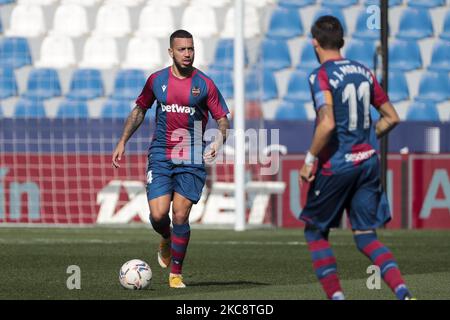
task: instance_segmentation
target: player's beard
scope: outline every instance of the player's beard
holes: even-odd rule
[[[179,71],[180,72],[184,74],[189,73],[193,70],[193,63],[194,59],[192,59],[191,63],[188,65],[184,65],[177,62],[175,58],[173,58],[173,62],[176,67]]]

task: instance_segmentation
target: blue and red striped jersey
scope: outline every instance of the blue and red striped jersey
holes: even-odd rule
[[[371,105],[377,108],[390,100],[370,70],[358,62],[345,59],[328,60],[310,74],[309,80],[314,106],[317,114],[320,108],[326,104],[332,104],[336,127],[328,143],[318,156],[322,174],[329,175],[348,170],[377,154],[374,139],[374,130],[370,113]]]
[[[156,130],[150,148],[150,152],[153,158],[162,159],[175,159],[184,160],[188,163],[201,164],[205,144],[203,137],[210,113],[215,120],[225,117],[229,113],[228,108],[220,92],[213,81],[198,69],[194,70],[189,78],[180,79],[173,75],[171,66],[151,74],[135,103],[140,107],[146,109],[151,108],[156,99]]]

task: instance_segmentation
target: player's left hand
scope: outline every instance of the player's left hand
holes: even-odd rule
[[[299,181],[301,186],[303,183],[304,182],[310,183],[311,182],[315,179],[315,175],[313,175],[313,165],[310,165],[304,164],[300,171],[300,177]]]
[[[218,151],[220,147],[218,144],[219,143],[211,143],[210,148],[209,150],[205,152],[203,158],[205,162],[209,163],[213,162],[213,161],[217,155]]]

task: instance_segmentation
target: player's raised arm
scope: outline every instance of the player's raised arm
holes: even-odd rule
[[[399,117],[397,113],[392,104],[389,101],[384,103],[380,106],[378,110],[381,116],[379,120],[376,125],[376,132],[377,138],[381,138],[394,128],[400,121]]]
[[[135,106],[135,107],[130,113],[127,119],[120,139],[117,144],[113,153],[112,160],[112,166],[116,168],[120,167],[119,162],[121,158],[125,151],[125,146],[128,140],[142,123],[145,117],[146,109],[139,106]]]

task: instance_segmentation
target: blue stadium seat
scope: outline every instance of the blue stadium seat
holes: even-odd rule
[[[0,0],[0,5],[12,3],[16,1],[17,0]]]
[[[249,100],[267,101],[269,100],[278,98],[278,90],[276,80],[273,73],[270,69],[258,69],[254,68],[248,73],[246,77],[246,99]]]
[[[75,100],[87,100],[96,98],[104,95],[104,87],[102,78],[100,70],[94,69],[79,69],[73,72],[70,87],[70,91],[67,95],[68,98]]]
[[[280,6],[291,7],[300,8],[305,6],[312,5],[316,3],[316,0],[280,0],[279,3]]]
[[[214,60],[214,67],[218,67],[222,68],[233,69],[234,65],[234,39],[220,39],[217,44],[215,49]],[[248,63],[248,55],[246,49],[244,45],[244,62],[246,66]]]
[[[295,70],[291,75],[288,83],[288,87],[287,92],[284,98],[284,100],[292,102],[296,102],[301,104],[308,101],[311,101],[311,93],[308,79],[309,75],[305,71],[299,70]]]
[[[22,96],[32,99],[47,99],[61,95],[61,88],[58,73],[55,69],[45,68],[37,68],[39,69],[34,69],[30,72],[27,83],[27,90]]]
[[[408,2],[408,6],[410,7],[429,8],[433,8],[446,5],[445,4],[445,0],[409,0]]]
[[[16,96],[18,92],[16,77],[13,69],[12,68],[4,67],[0,67],[0,99],[4,99],[9,97]]]
[[[8,37],[6,38],[0,39],[0,66],[6,66],[14,68],[19,68],[26,65],[30,65],[32,62],[30,50],[28,42],[26,38],[16,37]]]
[[[127,70],[121,70],[117,72],[115,79],[114,88],[113,92],[111,96],[114,99],[120,99],[131,100],[136,99],[139,95],[146,82],[146,75],[142,70],[132,69]]]
[[[418,101],[414,101],[409,107],[406,116],[406,121],[440,121],[439,113],[435,104],[428,102],[429,103]]]
[[[132,101],[128,100],[122,100],[109,99],[103,104],[101,112],[101,118],[127,118],[132,108],[131,109],[132,104]]]
[[[352,36],[355,38],[365,40],[376,40],[380,39],[380,29],[375,28],[373,25],[376,21],[372,21],[372,13],[368,13],[365,9],[360,11],[357,18],[356,26],[355,31]],[[371,28],[373,29],[369,29],[369,25]]]
[[[429,71],[422,74],[421,79],[419,85],[419,93],[415,100],[422,101],[428,101],[436,103],[442,102],[450,98],[450,82],[447,71],[442,73],[436,72],[431,72]]]
[[[264,68],[268,68],[274,71],[277,71],[285,68],[289,68],[292,64],[289,50],[287,43],[283,40],[266,39],[262,41],[261,47],[259,61]]]
[[[326,15],[331,15],[337,18],[341,23],[344,30],[344,34],[348,33],[347,32],[347,26],[345,18],[340,8],[336,7],[322,7],[318,10],[317,10],[314,16],[313,21],[314,22],[320,17]]]
[[[304,70],[309,73],[310,73],[316,68],[320,66],[320,64],[317,59],[314,49],[314,48],[311,43],[311,41],[307,40],[301,50],[300,60],[298,66],[297,64],[297,69]]]
[[[307,118],[307,114],[304,105],[301,103],[296,103],[288,101],[283,100],[280,105],[279,105],[275,115],[275,119],[278,120],[308,120]]]
[[[345,8],[354,5],[358,4],[358,0],[323,0],[322,3],[323,6],[327,6]]]
[[[87,105],[86,101],[82,100],[76,100],[64,99],[59,105],[57,113],[57,118],[89,118],[88,106]]]
[[[400,39],[411,40],[417,40],[433,36],[433,27],[430,14],[427,9],[408,8],[403,11],[401,16],[399,26],[399,31],[396,36],[396,37]]]
[[[417,42],[413,41],[394,40],[394,41],[390,43],[389,50],[389,68],[393,70],[411,71],[422,67],[422,59],[419,46],[418,46]]]
[[[375,43],[374,41],[366,41],[354,39],[347,44],[345,52],[345,58],[357,61],[361,63],[373,71],[374,65],[374,58],[376,50]]]
[[[409,90],[406,78],[403,72],[399,71],[393,71],[389,72],[389,80],[388,78],[389,86],[389,94],[388,94],[391,102],[396,102],[406,100],[410,99],[409,98]]]
[[[17,102],[15,106],[14,113],[14,117],[19,118],[46,118],[46,113],[45,108],[42,100],[30,99],[25,98],[21,97]]]
[[[212,68],[208,70],[207,74],[214,82],[222,94],[222,96],[226,99],[228,99],[233,98],[234,92],[234,87],[233,83],[232,70],[216,69]]]
[[[432,57],[431,62],[429,69],[439,71],[446,71],[450,72],[450,42],[448,41],[436,41],[433,47]]]
[[[444,23],[443,30],[440,36],[441,38],[445,40],[450,41],[450,10],[448,10],[446,15],[444,19]]]
[[[277,39],[288,39],[296,37],[302,35],[304,31],[298,10],[286,8],[287,7],[277,7],[273,12],[270,20],[269,27],[267,34],[267,37]]]
[[[389,7],[393,6],[397,6],[402,4],[403,2],[403,0],[389,0]],[[380,0],[367,0],[363,3],[367,6],[370,5],[378,5],[380,4]]]

